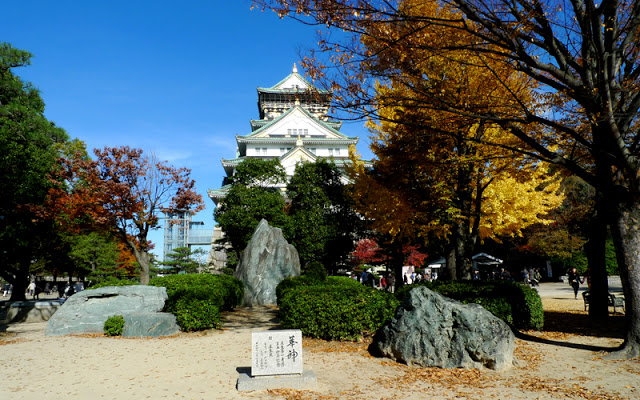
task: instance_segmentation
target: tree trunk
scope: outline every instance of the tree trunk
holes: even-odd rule
[[[8,282],[13,285],[12,292],[9,301],[25,301],[26,297],[25,293],[29,282],[29,272],[31,264],[31,258],[27,257],[21,261],[20,265],[15,274],[11,277],[14,279],[7,279]]]
[[[625,297],[625,326],[626,330],[625,341],[618,351],[611,354],[609,358],[632,358],[640,356],[640,204],[636,201],[629,201],[625,203],[621,201],[617,207],[614,222],[611,227],[616,250],[619,269]]]
[[[589,267],[588,276],[584,277],[591,280],[591,284],[590,289],[589,314],[591,318],[599,320],[604,320],[608,318],[608,286],[605,251],[607,232],[607,225],[605,213],[606,208],[603,203],[601,194],[597,193],[596,210],[591,222],[589,229],[589,240],[585,247]]]
[[[393,267],[395,284],[394,289],[395,294],[404,284],[403,275],[402,270],[404,262],[404,256],[402,252],[402,245],[395,241],[390,244],[391,250],[391,254],[390,261]]]
[[[455,247],[451,245],[447,253],[446,260],[446,268],[440,273],[439,279],[448,280],[457,280],[457,272],[456,274],[457,264]]]
[[[9,280],[9,283],[13,285],[12,292],[9,301],[25,301],[26,297],[25,293],[28,285],[27,282],[27,277],[21,276],[13,280]]]
[[[474,237],[469,231],[469,226],[463,222],[456,222],[452,230],[447,258],[447,273],[450,275],[445,278],[452,280],[470,280],[472,276],[473,263],[472,262],[473,251],[475,242]]]
[[[141,267],[140,282],[141,285],[148,285],[150,280],[150,257],[148,252],[139,252],[136,254],[136,258]]]
[[[140,277],[140,285],[148,285],[150,278],[150,256],[148,252],[139,250],[135,242],[127,241],[127,242],[133,253],[136,260],[140,266],[141,270]]]
[[[460,231],[457,236],[458,240],[456,247],[457,278],[460,280],[471,280],[473,273],[473,264],[472,259],[475,240],[473,238],[466,223],[460,223],[458,228]]]

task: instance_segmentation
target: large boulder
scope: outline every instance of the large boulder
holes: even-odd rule
[[[96,289],[92,289],[79,292],[67,299],[64,303],[48,321],[46,331],[47,336],[94,333],[102,333],[105,321],[111,316],[120,315],[125,316],[125,332],[131,324],[145,316],[145,320],[137,324],[136,332],[145,332],[150,333],[139,336],[163,336],[177,333],[179,329],[175,323],[175,319],[172,315],[161,312],[167,299],[166,288],[149,286],[111,286]],[[148,314],[159,314],[153,319],[149,319]],[[133,333],[126,336],[134,336]]]
[[[300,275],[300,262],[297,250],[285,240],[281,229],[272,227],[263,218],[258,225],[242,256],[234,275],[245,284],[245,290],[243,304],[248,306],[276,304],[276,287],[285,278]]]
[[[486,367],[498,370],[506,369],[512,366],[515,341],[513,333],[507,324],[477,304],[463,304],[432,291],[420,285],[410,291],[406,302],[398,308],[393,319],[385,324],[376,334],[370,348],[373,354],[387,357],[406,364],[427,367],[458,368],[475,368]]]

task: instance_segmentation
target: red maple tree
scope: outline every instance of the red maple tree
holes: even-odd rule
[[[153,245],[148,239],[149,230],[159,228],[159,213],[196,213],[204,208],[202,197],[195,190],[195,181],[190,178],[190,170],[186,168],[175,168],[157,160],[153,157],[143,156],[143,150],[124,147],[106,147],[102,150],[94,149],[96,160],[92,160],[78,153],[71,158],[61,160],[61,167],[53,173],[53,179],[62,183],[50,191],[47,206],[40,210],[41,216],[54,219],[62,226],[69,230],[104,229],[114,232],[133,254],[141,269],[140,280],[142,284],[148,284],[151,259],[150,251]]]

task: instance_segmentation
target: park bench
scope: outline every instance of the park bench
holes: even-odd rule
[[[621,307],[624,313],[625,311],[624,298],[616,297],[614,294],[610,293],[608,295],[608,306],[613,308],[613,313],[616,314],[616,307]],[[590,299],[590,295],[589,291],[584,291],[582,294],[584,302],[585,312],[588,308]]]

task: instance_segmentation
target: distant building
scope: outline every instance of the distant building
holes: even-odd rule
[[[173,252],[174,249],[184,247],[191,248],[194,246],[209,246],[212,242],[213,230],[204,228],[204,222],[196,221],[192,221],[192,213],[166,213],[164,227],[164,244],[163,259],[167,261],[167,255]]]
[[[341,170],[349,160],[349,146],[358,144],[359,137],[348,137],[339,131],[343,123],[328,116],[332,95],[329,91],[317,89],[298,72],[294,63],[292,73],[273,86],[267,88],[257,87],[259,119],[250,121],[251,132],[245,135],[236,135],[237,149],[235,158],[223,159],[222,163],[227,179],[234,175],[236,167],[250,156],[265,159],[278,159],[289,177],[293,176],[296,166],[301,163],[314,162],[319,158],[330,159]],[[217,206],[231,186],[227,184],[218,189],[209,190],[208,195]],[[284,193],[286,187],[286,182],[279,186]],[[217,232],[217,237],[221,236],[223,232]]]

